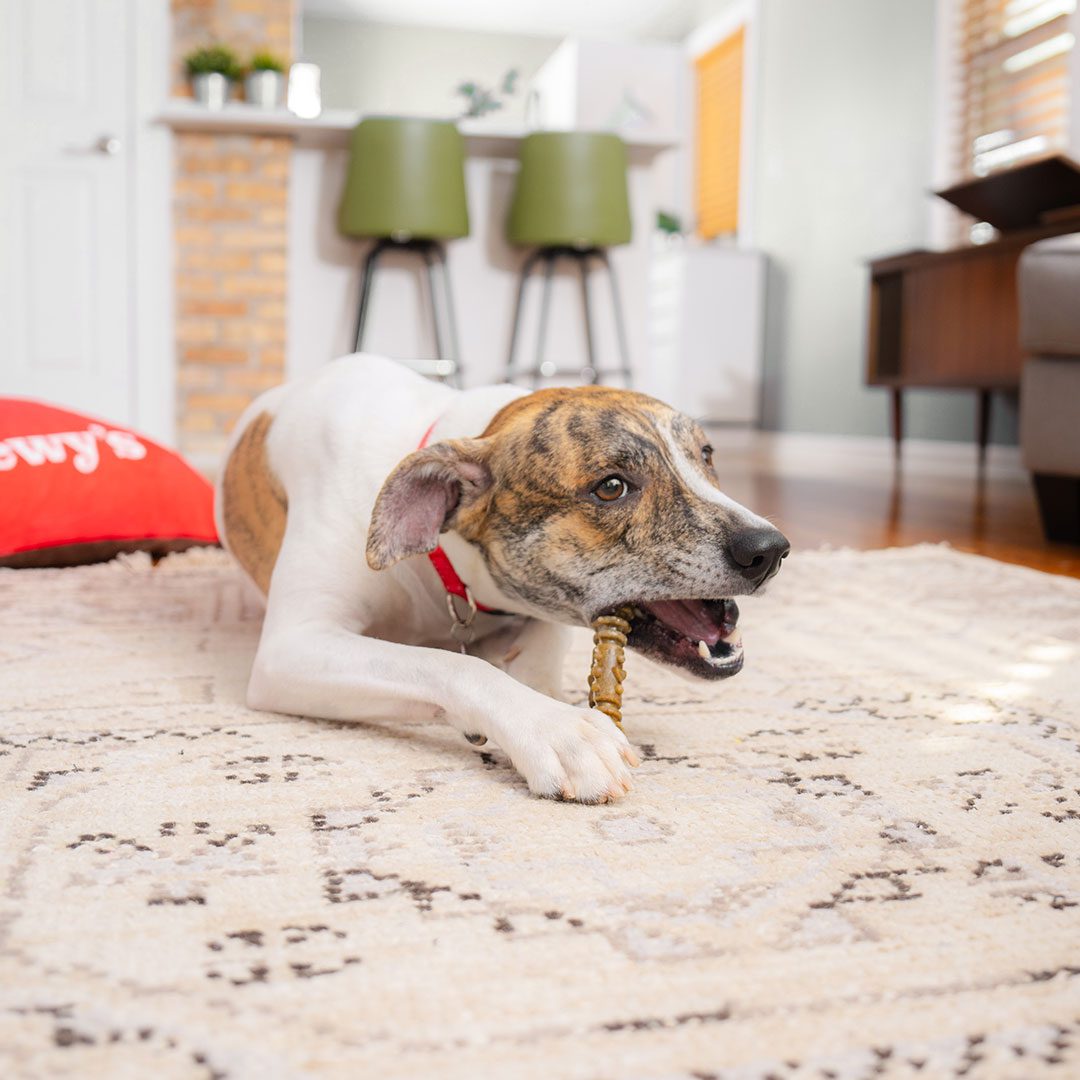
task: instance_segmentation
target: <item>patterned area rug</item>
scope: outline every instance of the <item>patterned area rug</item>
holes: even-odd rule
[[[477,752],[446,727],[423,724],[347,725],[252,713],[241,704],[261,611],[223,555],[213,551],[61,571],[0,571],[0,1076],[19,1077],[623,1078],[757,1080],[768,1078],[1063,1078],[1080,1074],[1080,584],[931,546],[881,552],[796,554],[768,598],[742,605],[748,668],[728,684],[695,684],[631,658],[626,727],[645,757],[632,795],[617,805],[589,807],[534,800],[497,752]],[[575,690],[584,685],[586,644],[566,674]]]

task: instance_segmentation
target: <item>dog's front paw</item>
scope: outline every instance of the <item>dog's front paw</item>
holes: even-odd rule
[[[640,760],[624,734],[602,713],[569,708],[557,710],[513,731],[509,738],[502,739],[502,746],[535,795],[591,803],[607,802],[620,798],[632,789],[630,767],[636,767]]]

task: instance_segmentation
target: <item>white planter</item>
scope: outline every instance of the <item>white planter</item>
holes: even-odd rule
[[[195,101],[209,109],[216,110],[223,108],[230,98],[232,86],[231,80],[219,73],[203,73],[192,76],[191,83]]]
[[[275,71],[265,70],[256,70],[248,73],[245,79],[245,98],[250,104],[269,109],[278,108],[283,104],[285,81],[283,74]]]

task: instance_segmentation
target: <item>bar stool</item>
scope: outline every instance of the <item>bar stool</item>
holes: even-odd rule
[[[530,375],[535,386],[542,377],[573,375],[595,384],[608,375],[619,375],[629,387],[632,375],[617,281],[606,248],[629,242],[632,234],[627,185],[627,159],[625,145],[617,135],[579,132],[538,132],[525,137],[520,148],[520,165],[507,226],[507,238],[513,245],[536,248],[524,261],[519,280],[505,381]],[[552,281],[556,263],[565,257],[575,262],[580,276],[587,365],[578,371],[564,370],[543,359]],[[589,287],[590,261],[596,260],[608,271],[619,356],[619,367],[603,371],[596,361]],[[536,354],[532,368],[517,369],[516,354],[526,284],[536,265],[542,264],[544,272]]]
[[[459,382],[462,370],[444,241],[469,235],[469,225],[464,176],[464,149],[462,137],[453,123],[421,119],[378,117],[361,120],[352,131],[347,179],[339,211],[339,227],[342,234],[376,240],[363,260],[354,347],[361,352],[375,273],[381,255],[388,250],[419,255],[425,264],[437,361],[411,361],[410,365],[426,374]],[[441,329],[434,271],[437,263],[441,270],[446,322],[446,336]]]

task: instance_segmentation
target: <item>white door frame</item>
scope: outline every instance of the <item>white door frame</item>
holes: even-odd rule
[[[126,144],[126,159],[133,196],[129,210],[131,217],[129,264],[129,286],[132,298],[131,347],[134,409],[138,430],[167,445],[175,445],[176,362],[175,356],[172,194],[172,136],[168,128],[156,121],[168,99],[170,82],[171,33],[169,0],[128,0],[129,11],[127,48],[135,97]]]

